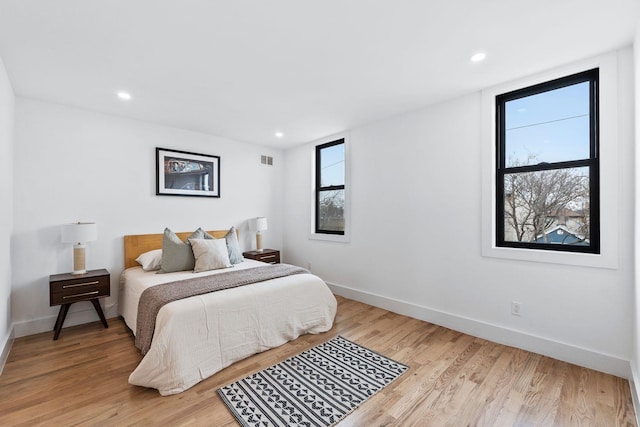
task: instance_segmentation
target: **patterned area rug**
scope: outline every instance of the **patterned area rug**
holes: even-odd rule
[[[408,367],[356,344],[339,336],[291,358],[217,390],[219,395],[242,426],[260,427],[275,426],[332,426],[342,419],[370,397],[404,373]]]

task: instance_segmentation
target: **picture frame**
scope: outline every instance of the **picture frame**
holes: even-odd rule
[[[211,197],[220,197],[220,156],[210,155],[156,147],[156,195]]]

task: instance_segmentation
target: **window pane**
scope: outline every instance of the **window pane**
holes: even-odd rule
[[[320,166],[321,170],[320,174],[321,180],[320,186],[324,187],[341,185],[345,185],[345,167],[344,144],[339,144],[324,148],[320,152]]]
[[[543,162],[551,163],[565,161],[586,159],[590,158],[589,101],[589,81],[505,102],[505,167],[533,165]]]
[[[590,238],[590,226],[589,207],[590,203],[589,184],[589,168],[583,167],[520,173],[506,174],[504,178],[504,240],[511,242],[541,243],[588,246]]]
[[[344,232],[344,227],[345,223],[344,218],[344,200],[345,190],[332,190],[330,191],[319,191],[319,198],[318,229],[328,231],[337,231]]]

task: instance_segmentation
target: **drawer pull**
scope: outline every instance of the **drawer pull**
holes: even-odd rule
[[[75,284],[65,285],[62,286],[63,289],[79,287],[93,285],[101,283],[98,281],[91,281],[93,282],[88,282]]]
[[[273,255],[264,255],[259,258],[261,259],[265,259],[274,258],[277,256]]]
[[[92,295],[99,294],[99,291],[95,290],[97,291],[94,291],[78,294],[66,296],[63,296],[63,299],[77,298],[78,297],[87,296]]]

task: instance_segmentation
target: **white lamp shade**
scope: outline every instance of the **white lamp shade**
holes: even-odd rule
[[[65,224],[62,228],[62,241],[65,243],[77,243],[88,242],[97,240],[97,227],[96,223],[84,222],[86,223],[78,222],[79,223]]]
[[[252,231],[260,231],[267,230],[268,228],[267,218],[265,217],[256,217],[258,218],[254,218],[251,222],[251,227]]]

